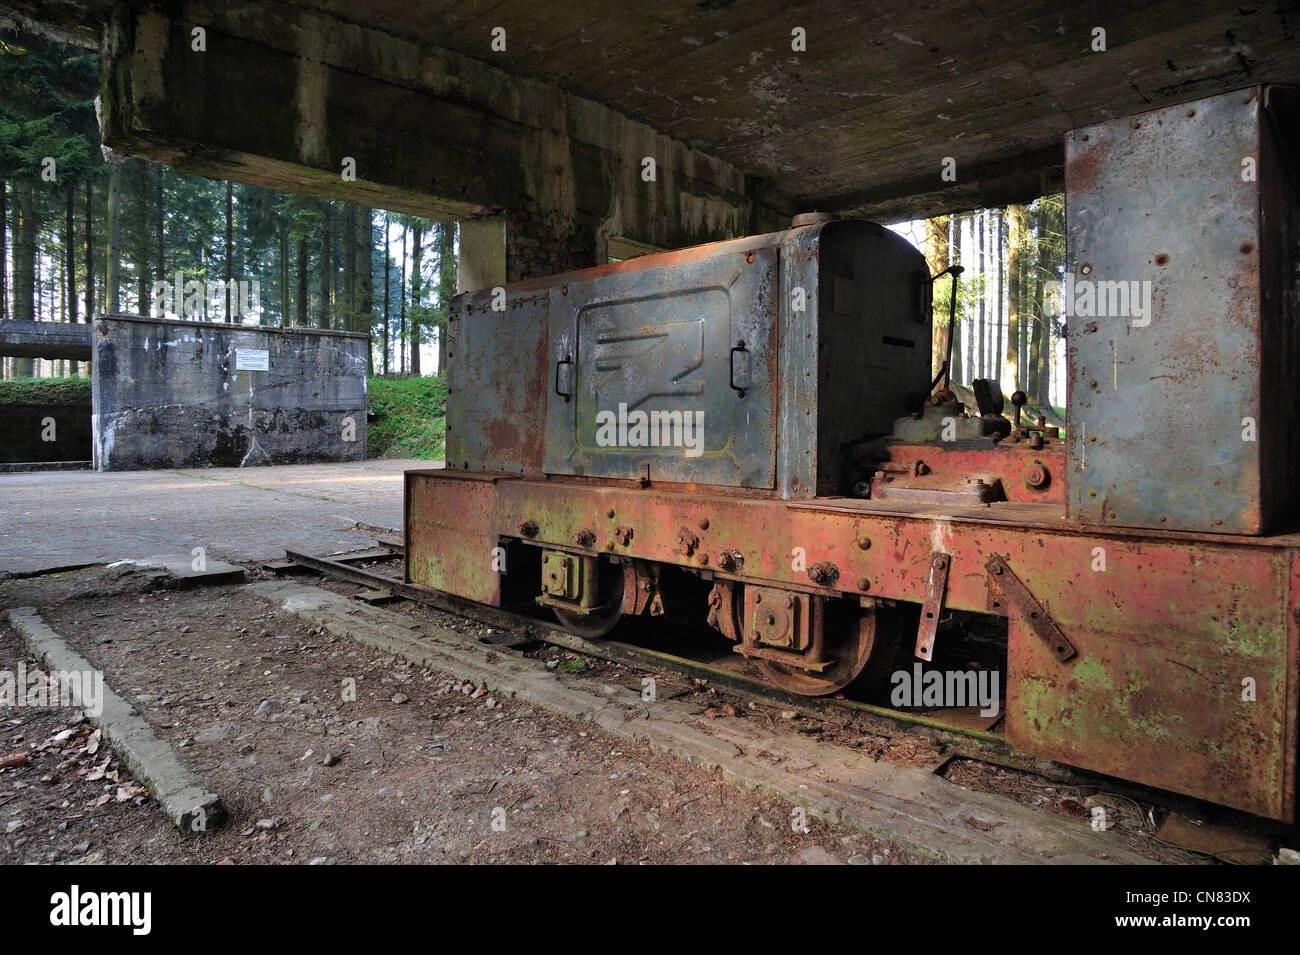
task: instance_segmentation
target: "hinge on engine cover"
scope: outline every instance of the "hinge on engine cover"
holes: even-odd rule
[[[929,662],[932,658],[935,640],[946,597],[946,589],[951,559],[949,555],[937,551],[932,554],[925,600],[923,604],[916,642],[915,657]]]
[[[1049,648],[1058,661],[1064,663],[1077,655],[1077,649],[1053,621],[1047,611],[1034,597],[1027,587],[1001,557],[993,554],[985,564],[989,574],[990,599],[995,607],[994,594],[999,594],[1014,607],[1035,633],[1048,644]]]

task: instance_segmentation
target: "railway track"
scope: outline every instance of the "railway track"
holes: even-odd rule
[[[402,580],[400,559],[404,556],[401,541],[379,535],[379,547],[322,557],[286,549],[284,560],[264,563],[263,568],[279,575],[308,571],[327,578],[370,588],[369,599],[393,598],[410,600],[429,608],[473,620],[499,630],[499,636],[489,641],[517,650],[545,644],[590,657],[648,671],[670,670],[770,705],[842,727],[855,723],[865,731],[887,736],[905,733],[926,737],[944,745],[945,760],[934,770],[940,773],[952,760],[965,759],[1032,774],[1052,783],[1090,788],[1134,801],[1140,805],[1198,817],[1223,815],[1224,811],[1207,803],[1147,789],[1115,778],[1099,776],[1016,751],[1000,734],[947,722],[940,718],[892,709],[840,696],[821,698],[793,695],[736,669],[619,640],[591,640],[576,636],[537,616],[474,602]],[[1261,832],[1278,833],[1277,827],[1264,821],[1246,817],[1213,826],[1222,833],[1238,834],[1258,843]],[[1170,843],[1199,852],[1205,852],[1202,846],[1185,842]],[[1218,856],[1226,861],[1239,861],[1224,853]]]

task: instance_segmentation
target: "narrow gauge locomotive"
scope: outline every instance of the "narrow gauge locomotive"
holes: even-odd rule
[[[877,224],[804,217],[784,232],[727,241],[467,294],[455,300],[449,329],[447,469],[408,472],[406,490],[407,580],[491,605],[535,599],[574,633],[598,638],[627,615],[661,613],[687,574],[707,590],[707,620],[781,688],[808,695],[836,693],[865,672],[889,666],[900,643],[923,661],[964,621],[996,619],[1006,630],[1005,736],[1020,750],[1286,821],[1295,821],[1300,642],[1300,536],[1290,534],[1300,449],[1297,305],[1296,100],[1288,91],[1258,87],[1074,130],[1066,138],[1068,431],[1004,408],[997,383],[974,382],[979,407],[967,409],[931,368],[931,279],[921,254]]]

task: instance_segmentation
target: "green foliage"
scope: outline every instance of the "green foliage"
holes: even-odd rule
[[[73,377],[69,378],[21,378],[0,382],[0,405],[21,404],[67,404],[72,405],[89,403],[91,399],[91,383],[89,378]]]
[[[0,39],[0,178],[34,181],[40,181],[44,157],[55,158],[58,181],[78,180],[100,162],[93,100],[98,86],[96,54],[34,37],[24,39],[23,43]]]
[[[587,658],[579,656],[573,659],[563,661],[558,664],[556,668],[558,671],[570,674],[576,674],[584,672],[587,666]]]
[[[432,377],[397,379],[371,377],[368,386],[368,400],[371,417],[368,424],[368,457],[410,457],[426,459],[441,459],[444,453],[446,388],[444,379]]]

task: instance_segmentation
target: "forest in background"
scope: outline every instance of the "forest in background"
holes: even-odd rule
[[[420,375],[439,372],[432,364],[456,283],[456,224],[192,176],[144,160],[106,161],[99,140],[94,101],[98,89],[97,54],[75,47],[8,32],[0,36],[0,308],[0,319],[83,322],[96,312],[117,312],[371,332],[371,373]],[[75,363],[4,358],[5,378],[76,373]],[[256,283],[256,307],[244,315],[230,283]],[[156,281],[179,287],[175,298],[155,296]],[[202,285],[203,295],[186,295],[188,283]],[[210,283],[222,283],[222,291],[209,297]]]
[[[924,253],[932,275],[954,264],[965,267],[958,284],[957,324],[952,350],[952,380],[968,385],[976,378],[998,379],[1005,395],[1023,389],[1036,407],[1062,409],[1065,403],[1063,286],[1065,254],[1064,197],[1058,194],[1042,197],[1029,204],[979,210],[911,222],[894,227]],[[952,278],[946,276],[934,284],[933,372],[942,366]]]

